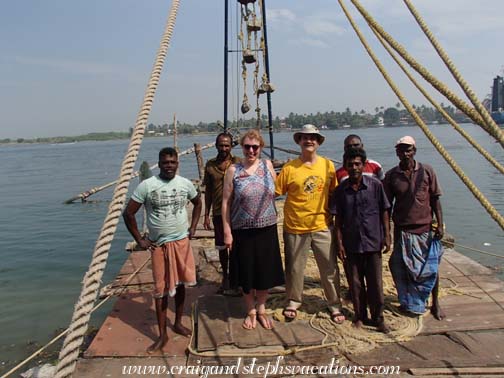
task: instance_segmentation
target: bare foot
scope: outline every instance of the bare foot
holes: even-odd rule
[[[173,329],[174,332],[183,336],[188,337],[192,334],[192,331],[189,329],[185,327],[180,323],[175,323]]]
[[[223,278],[221,283],[221,287],[223,291],[226,291],[230,289],[230,285],[229,280],[226,276],[226,278]]]
[[[388,326],[384,321],[381,321],[377,323],[377,331],[382,333],[387,334],[391,332],[391,330]]]
[[[431,314],[433,315],[435,319],[440,320],[442,320],[446,318],[446,315],[439,305],[433,305],[430,310]]]
[[[152,345],[147,348],[147,353],[151,354],[159,350],[160,351],[162,351],[163,348],[166,344],[168,340],[168,336],[166,335],[162,335],[164,336],[160,336]]]
[[[352,327],[353,327],[357,329],[358,329],[362,328],[363,324],[361,320],[357,320],[357,321],[352,322]]]

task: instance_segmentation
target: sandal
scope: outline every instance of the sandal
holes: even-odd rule
[[[242,324],[242,327],[247,330],[251,330],[256,328],[256,325],[257,313],[255,309],[251,309],[245,318]]]
[[[340,311],[338,310],[332,313],[331,314],[331,319],[334,323],[339,325],[343,323],[346,319],[344,314]]]
[[[290,322],[294,320],[297,316],[297,309],[287,307],[282,311],[282,315],[284,316],[286,322]],[[287,311],[291,313],[291,315],[287,315]],[[292,314],[293,312],[293,316]]]
[[[274,325],[272,320],[267,316],[266,312],[260,313],[258,311],[257,316],[257,320],[261,325],[264,328],[270,330],[274,328]]]

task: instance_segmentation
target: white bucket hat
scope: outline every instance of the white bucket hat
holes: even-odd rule
[[[300,139],[303,134],[312,134],[317,135],[317,139],[320,146],[323,142],[324,142],[325,138],[320,132],[318,128],[314,125],[310,124],[306,124],[302,126],[302,130],[295,133],[294,133],[293,137],[296,144],[299,144]]]

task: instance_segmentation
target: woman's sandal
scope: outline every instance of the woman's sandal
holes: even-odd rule
[[[274,325],[272,319],[267,316],[266,312],[260,313],[258,311],[257,316],[257,320],[261,325],[264,328],[270,330],[274,328]]]
[[[290,322],[294,320],[297,316],[297,309],[287,307],[282,311],[282,315],[284,316],[286,322]],[[287,312],[293,313],[293,315],[287,315]]]
[[[256,328],[257,312],[254,308],[253,310],[249,311],[249,312],[244,320],[242,324],[242,327],[247,330],[251,330]]]
[[[344,314],[340,311],[339,312],[338,310],[331,313],[331,319],[334,323],[339,325],[344,323],[342,322],[344,322],[346,318]]]

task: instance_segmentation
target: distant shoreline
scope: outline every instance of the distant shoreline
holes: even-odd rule
[[[64,136],[40,138],[30,139],[18,138],[14,140],[10,140],[10,138],[0,139],[0,146],[36,145],[41,144],[62,144],[60,145],[92,141],[95,142],[129,139],[131,134],[125,132],[105,132],[103,133],[92,133],[76,136]],[[375,128],[388,128],[411,127],[418,126],[415,124],[393,124],[391,125],[369,125],[345,128],[330,128],[320,129],[324,132],[338,130],[353,130]],[[219,132],[206,131],[193,133],[183,133],[179,134],[180,137],[184,135],[196,136],[201,135],[217,135]],[[285,132],[294,132],[302,128],[282,128],[274,131],[274,133]],[[145,135],[144,138],[166,138],[171,136],[174,134],[167,134],[163,135]],[[267,133],[268,129],[262,129],[262,133]],[[432,125],[443,125],[440,123],[432,123]],[[5,141],[9,139],[9,143]]]

